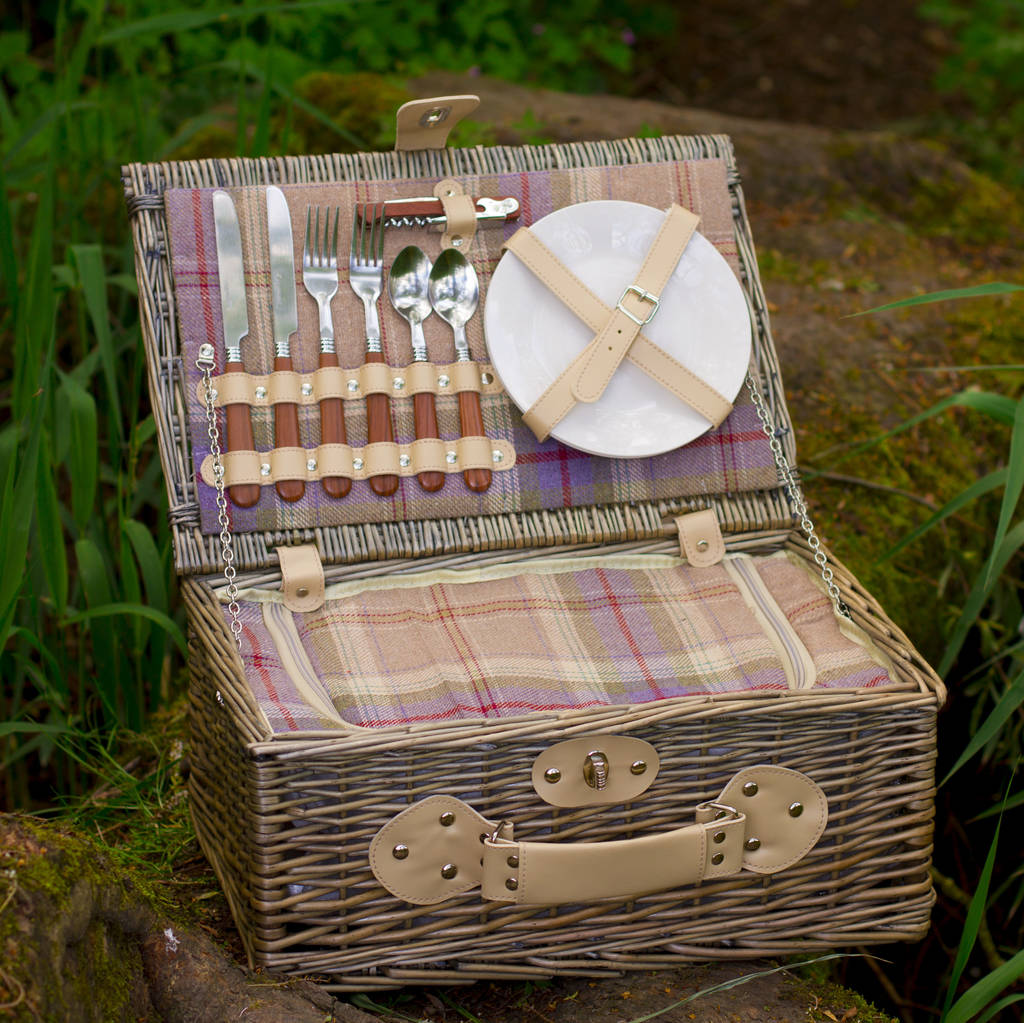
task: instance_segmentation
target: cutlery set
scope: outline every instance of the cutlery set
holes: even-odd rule
[[[386,294],[396,312],[409,324],[413,364],[430,362],[422,324],[433,311],[452,328],[458,363],[472,361],[464,327],[479,307],[479,287],[475,271],[461,251],[445,248],[434,263],[419,246],[410,245],[397,254],[387,275]],[[378,304],[385,289],[384,236],[386,226],[444,227],[445,217],[440,198],[413,197],[357,205],[353,218],[348,267],[350,287],[365,309],[365,363],[384,363]],[[341,227],[341,209],[309,205],[307,211],[301,266],[303,287],[319,308],[319,369],[339,366],[331,308],[339,286],[338,244]],[[212,196],[226,357],[224,374],[246,373],[241,347],[249,332],[240,231],[236,208],[230,194],[219,190]],[[291,337],[299,330],[291,219],[285,194],[274,185],[266,188],[275,373],[292,373]],[[394,443],[390,397],[384,392],[365,393],[368,444]],[[244,402],[225,405],[227,451],[252,452],[255,448],[250,409]],[[343,402],[341,397],[326,396],[319,400],[321,444],[348,444]],[[275,448],[301,448],[298,406],[294,401],[273,401]],[[435,396],[431,391],[412,395],[416,440],[439,438]],[[461,437],[485,437],[479,392],[458,391]],[[503,222],[519,215],[517,199],[473,198],[479,222]],[[258,503],[261,486],[248,482],[229,485],[228,494],[234,504],[245,509]],[[278,478],[274,484],[282,500],[295,503],[305,495],[305,479]],[[340,499],[350,492],[352,479],[328,474],[319,480],[326,495]],[[396,474],[369,475],[370,490],[382,497],[394,495],[400,482]],[[468,468],[463,473],[466,486],[479,494],[491,485],[490,469]],[[424,492],[436,492],[444,486],[446,473],[428,468],[415,476]]]

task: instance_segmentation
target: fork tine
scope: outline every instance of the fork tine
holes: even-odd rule
[[[307,266],[311,264],[310,244],[311,220],[312,207],[307,205],[307,217],[304,241],[303,258],[303,266]]]
[[[338,232],[340,217],[340,207],[334,207],[334,218],[333,229],[330,233],[330,246],[329,265],[331,269],[337,269],[337,252]]]

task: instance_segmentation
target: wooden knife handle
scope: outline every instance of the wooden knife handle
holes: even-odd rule
[[[325,444],[346,444],[347,440],[342,398],[325,398],[320,400],[321,442]],[[322,488],[327,495],[333,498],[342,498],[348,494],[351,488],[351,480],[345,477],[330,476],[321,478]],[[339,361],[336,353],[322,353],[319,358],[319,367],[338,366]]]
[[[464,391],[458,393],[459,411],[462,436],[485,436],[480,399],[479,394],[475,391]],[[490,487],[492,475],[491,470],[478,468],[465,470],[464,475],[465,484],[474,492],[484,492]]]
[[[414,394],[414,405],[415,435],[417,439],[438,438],[439,434],[437,426],[435,395],[427,392]],[[425,471],[416,475],[421,488],[428,492],[436,492],[444,486],[445,480],[445,473],[437,471]]]
[[[247,404],[233,404],[225,407],[226,419],[226,452],[255,450],[250,409]],[[232,502],[239,507],[248,508],[259,502],[261,487],[257,484],[236,484],[228,487],[228,494]],[[225,363],[224,373],[244,373],[244,367],[241,362]]]
[[[275,439],[275,447],[301,447],[297,405],[293,403],[280,403],[274,405]],[[277,480],[276,487],[279,496],[284,500],[290,502],[297,501],[303,497],[306,483],[302,479]],[[274,372],[291,371],[293,367],[291,357],[276,356],[274,362]]]
[[[390,401],[387,394],[374,393],[366,396],[368,443],[385,442],[394,442],[390,410]],[[400,478],[392,473],[370,477],[369,482],[371,490],[379,496],[392,496],[398,488]],[[382,352],[366,352],[366,362],[385,362]]]

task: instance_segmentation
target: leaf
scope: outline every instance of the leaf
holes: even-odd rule
[[[63,529],[60,516],[60,509],[53,478],[54,469],[50,457],[48,445],[40,443],[36,499],[36,532],[40,558],[52,600],[58,614],[64,614],[68,597],[68,570]]]
[[[66,734],[75,730],[67,725],[57,725],[31,722],[27,721],[6,721],[0,723],[0,736],[15,734]]]
[[[849,316],[864,316],[887,310],[909,307],[943,301],[1007,294],[1024,290],[1024,286],[1001,282],[994,282],[961,289],[955,289],[933,292],[896,301],[855,313]]]
[[[24,582],[26,561],[36,493],[36,482],[39,458],[38,451],[42,426],[42,401],[37,398],[28,427],[27,446],[20,459],[16,455],[10,458],[0,500],[0,548],[3,552],[2,569],[0,573],[0,620],[6,619]]]
[[[959,999],[942,1019],[942,1023],[965,1023],[987,1006],[991,999],[1002,991],[1024,974],[1024,950],[1020,950],[1005,963],[990,972],[973,986]],[[1013,1000],[1020,1000],[1024,995],[1013,996]],[[1011,999],[1006,999],[1000,1004],[1008,1004]]]
[[[165,613],[168,611],[168,598],[166,582],[166,572],[155,542],[149,529],[137,520],[130,519],[123,522],[122,529],[132,548],[143,580],[147,602],[152,606]]]
[[[984,1014],[978,1017],[975,1023],[987,1023],[1001,1014],[1003,1010],[1016,1003],[1024,1001],[1024,994],[1018,994],[1009,996],[992,1005]]]
[[[946,784],[954,774],[992,739],[996,736],[1006,722],[1024,702],[1024,669],[1003,694],[985,720],[976,730],[966,748],[940,783],[940,786]]]
[[[1006,487],[1003,494],[998,523],[992,544],[993,555],[989,560],[986,570],[986,585],[991,582],[995,559],[995,552],[1001,548],[1024,487],[1024,397],[1017,403],[1008,458],[1008,471]]]
[[[86,611],[71,614],[64,618],[64,624],[76,624],[89,622],[110,617],[133,616],[141,617],[153,622],[165,630],[175,643],[183,656],[187,656],[187,645],[183,634],[177,624],[168,616],[162,612],[140,603],[118,602],[90,608]]]
[[[90,626],[89,632],[91,637],[95,664],[94,681],[103,705],[111,721],[117,720],[118,696],[120,672],[120,660],[113,627],[102,615],[98,621]],[[81,538],[75,544],[76,563],[86,606],[90,608],[109,606],[113,600],[105,561],[99,547],[90,538]],[[75,616],[63,618],[64,625],[74,624]],[[90,621],[86,618],[78,621]]]
[[[65,406],[69,426],[70,440],[68,455],[68,467],[72,492],[72,517],[79,530],[83,530],[92,517],[98,481],[98,431],[96,406],[93,397],[70,375],[63,375],[62,384],[59,394]]]

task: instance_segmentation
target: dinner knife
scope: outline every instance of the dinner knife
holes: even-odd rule
[[[294,252],[290,214],[284,194],[277,186],[269,186],[266,191],[274,340],[275,347],[274,372],[291,371],[293,367],[290,349],[290,337],[298,328]],[[301,447],[298,417],[298,406],[294,403],[276,403],[274,407],[274,447]],[[305,482],[300,479],[283,479],[276,482],[277,492],[283,500],[293,502],[301,499],[305,491]]]
[[[241,342],[249,333],[246,302],[243,263],[238,216],[233,200],[227,192],[219,190],[213,193],[213,204],[219,287],[226,355],[224,373],[244,373],[244,365],[241,354]],[[238,403],[225,406],[226,426],[226,452],[255,450],[249,405]],[[231,485],[228,489],[229,497],[235,505],[245,508],[255,505],[260,497],[260,486],[256,483]]]

